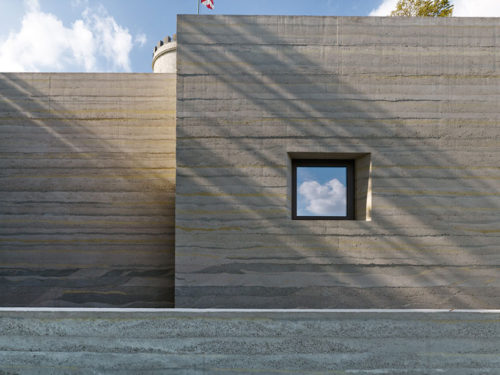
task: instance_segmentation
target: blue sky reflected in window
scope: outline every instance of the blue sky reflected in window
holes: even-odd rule
[[[347,193],[346,189],[347,171],[347,167],[306,167],[297,167],[297,216],[347,216]]]

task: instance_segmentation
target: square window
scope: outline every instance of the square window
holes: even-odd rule
[[[319,220],[323,219],[336,220],[354,220],[354,160],[303,159],[294,159],[292,162],[292,219],[300,219]]]

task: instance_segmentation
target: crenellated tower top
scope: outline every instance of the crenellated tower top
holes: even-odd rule
[[[154,48],[153,53],[152,68],[154,73],[176,73],[176,56],[177,42],[176,33],[171,37],[167,36],[162,40],[160,40]]]

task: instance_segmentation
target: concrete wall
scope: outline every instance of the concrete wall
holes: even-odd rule
[[[174,196],[175,184],[175,75],[131,74],[35,74],[0,74],[0,306],[116,306],[169,307],[173,305]]]
[[[178,18],[176,249],[176,307],[455,308],[492,308],[500,306],[500,281],[498,277],[500,258],[500,150],[499,133],[500,105],[500,19],[463,18],[411,18],[198,16],[184,15]],[[292,221],[290,209],[290,158],[296,155],[345,155],[364,159],[363,171],[371,186],[371,213],[352,221]]]
[[[123,312],[100,311],[88,312],[44,312],[0,311],[0,373],[7,374],[166,374],[182,375],[233,374],[406,374],[410,375],[435,374],[454,375],[497,374],[500,367],[499,341],[500,337],[500,313],[443,312],[437,313],[411,312],[348,312],[316,311],[302,312],[286,311],[276,312],[254,311],[175,311]]]

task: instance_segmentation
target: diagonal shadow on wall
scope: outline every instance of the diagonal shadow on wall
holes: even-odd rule
[[[178,25],[177,156],[176,231],[176,307],[469,308],[498,308],[498,214],[499,210],[498,161],[498,97],[495,27],[485,28],[475,39],[462,33],[474,26],[462,20],[308,17],[179,16]],[[336,153],[370,153],[372,158],[373,208],[371,221],[291,221],[289,198],[289,152]],[[437,27],[450,37],[436,37]]]
[[[175,137],[175,79],[174,75],[114,74],[0,74],[0,306],[82,306],[173,307],[174,243]]]

